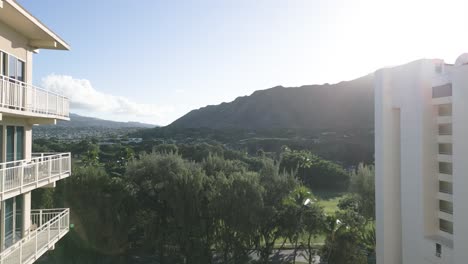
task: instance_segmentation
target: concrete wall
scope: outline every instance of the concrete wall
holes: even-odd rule
[[[432,263],[423,257],[426,251],[435,254],[435,243],[431,244],[431,248],[426,248],[426,237],[436,234],[438,229],[437,204],[437,144],[435,110],[432,104],[432,78],[435,66],[434,61],[430,60],[420,60],[399,67],[380,70],[376,73],[375,94],[375,153],[376,175],[376,200],[377,264],[393,264],[397,263],[414,264]]]
[[[10,27],[1,22],[0,23],[0,50],[12,55],[24,61],[26,64],[25,74],[26,82],[32,82],[32,63],[33,53],[31,47],[28,46],[28,40],[23,36],[15,31]]]
[[[468,263],[468,199],[468,134],[468,64],[455,68],[452,74],[453,84],[452,122],[453,126],[452,145],[453,143],[453,183],[454,233],[454,263]]]
[[[376,177],[376,232],[377,246],[376,251],[378,264],[401,263],[401,233],[400,184],[400,161],[398,157],[400,152],[400,130],[399,126],[400,113],[399,109],[394,109],[392,105],[393,99],[391,95],[391,79],[390,72],[386,69],[377,72],[375,76],[375,143]]]

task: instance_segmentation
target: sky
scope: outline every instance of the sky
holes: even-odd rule
[[[81,0],[77,1],[49,0],[16,0],[71,45],[71,51],[56,51],[42,50],[34,56],[33,73],[34,84],[63,93],[71,99],[72,112],[116,121],[138,121],[165,126],[193,109],[233,101],[236,97],[249,95],[255,91],[280,85],[290,87],[312,84],[333,83],[357,78],[383,67],[397,65],[423,58],[440,58],[451,64],[462,52],[468,52],[467,15],[468,1],[348,0],[201,0],[197,1],[167,0]]]

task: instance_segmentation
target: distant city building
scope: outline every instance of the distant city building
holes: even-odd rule
[[[70,153],[32,153],[32,126],[38,124],[53,124],[58,120],[69,120],[69,100],[61,95],[32,85],[32,63],[33,53],[37,53],[41,49],[49,49],[68,50],[69,46],[60,38],[13,0],[0,0],[0,163],[0,263],[33,263],[46,252],[53,249],[55,245],[69,230],[69,209],[31,209],[31,192],[38,188],[53,188],[58,180],[69,177],[71,173],[71,160]]]
[[[468,54],[460,56],[454,65],[447,64],[440,60],[420,60],[398,67],[379,70],[375,75],[375,143],[377,264],[418,264],[447,263],[459,264],[468,263],[468,96]]]

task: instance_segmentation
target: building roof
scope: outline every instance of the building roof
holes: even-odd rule
[[[36,49],[48,49],[69,50],[70,46],[66,42],[26,10],[14,0],[0,0],[0,22],[4,23],[9,26],[15,29],[15,30],[29,39],[29,45]]]

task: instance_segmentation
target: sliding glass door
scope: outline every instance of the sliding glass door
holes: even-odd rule
[[[3,202],[1,208],[0,214],[4,221],[0,222],[4,224],[2,228],[3,234],[1,241],[2,248],[5,249],[11,246],[22,238],[23,218],[23,195],[19,195],[4,201]],[[1,136],[0,145],[2,149],[1,153],[5,153],[5,158],[1,154],[2,162],[8,162],[7,167],[11,167],[19,165],[19,162],[13,162],[16,161],[23,160],[25,157],[24,143],[25,137],[24,127],[20,126],[0,126]],[[4,181],[13,180],[19,176],[15,174],[14,170],[9,170],[5,176]]]

